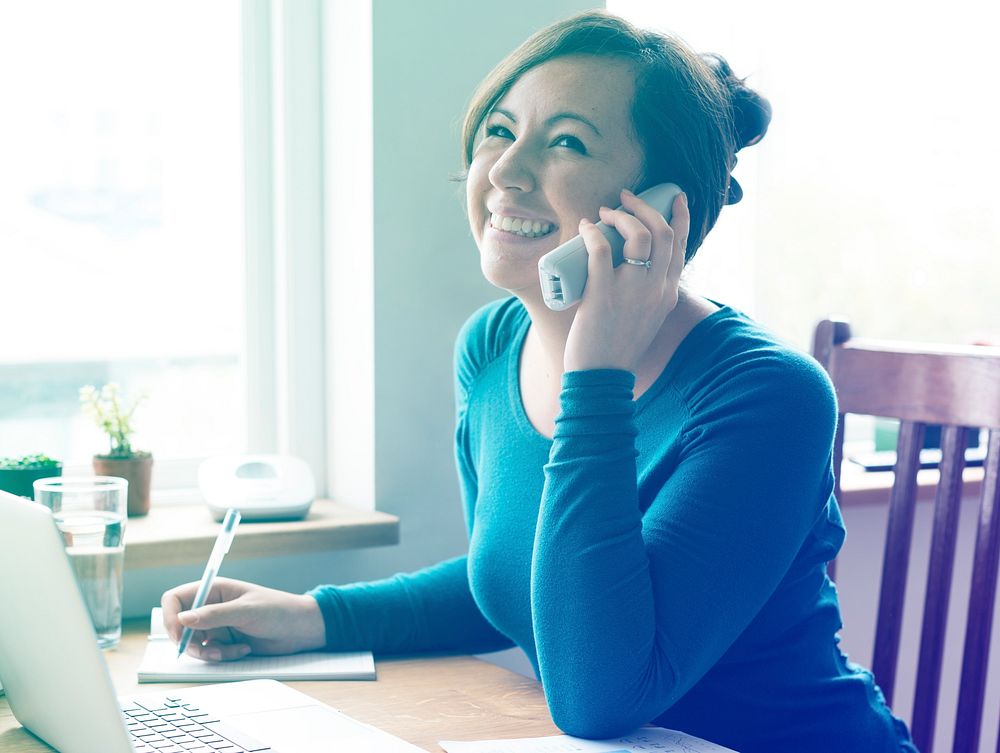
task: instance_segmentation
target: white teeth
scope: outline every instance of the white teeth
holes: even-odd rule
[[[526,237],[539,237],[548,234],[552,229],[551,223],[508,217],[492,213],[490,220],[490,225],[495,228],[508,232]]]

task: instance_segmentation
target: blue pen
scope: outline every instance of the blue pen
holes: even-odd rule
[[[227,512],[220,532],[217,538],[204,572],[194,601],[190,608],[192,611],[204,605],[209,594],[215,577],[220,569],[224,556],[229,550],[235,535],[236,528],[241,518],[240,512],[231,507]],[[188,646],[193,633],[191,628],[185,627],[182,632],[178,650],[178,658],[183,654]]]

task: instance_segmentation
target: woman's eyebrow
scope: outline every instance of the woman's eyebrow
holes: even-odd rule
[[[568,111],[555,114],[545,121],[545,126],[550,126],[556,122],[567,119],[577,121],[583,123],[595,132],[599,137],[603,138],[603,136],[598,128],[588,119],[584,115]],[[501,108],[494,108],[491,112],[503,115],[514,123],[518,122],[516,118],[511,112]]]

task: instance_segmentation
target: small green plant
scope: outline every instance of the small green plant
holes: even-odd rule
[[[99,390],[91,385],[81,387],[79,395],[84,412],[91,416],[102,430],[108,435],[110,442],[110,450],[105,457],[112,458],[130,458],[143,453],[134,450],[131,443],[133,433],[132,418],[137,407],[147,396],[141,395],[128,404],[121,399],[119,386],[113,382],[105,385]]]
[[[53,468],[57,468],[61,467],[61,463],[43,454],[34,454],[17,457],[10,457],[0,458],[0,469],[7,470],[31,470]]]
[[[20,456],[0,458],[0,490],[30,499],[33,497],[33,482],[39,479],[60,476],[62,472],[62,463],[43,454],[32,454]]]

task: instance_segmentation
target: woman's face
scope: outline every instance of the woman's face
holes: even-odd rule
[[[580,218],[597,221],[600,206],[619,207],[621,188],[635,189],[643,171],[644,155],[634,135],[631,114],[635,83],[631,65],[613,58],[578,55],[553,59],[525,72],[506,93],[485,119],[485,134],[475,150],[467,181],[467,207],[472,231],[479,248],[483,273],[492,284],[513,292],[531,293],[539,289],[537,262],[541,256],[578,234]]]

